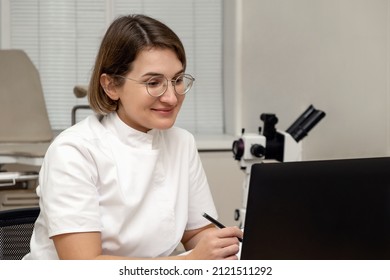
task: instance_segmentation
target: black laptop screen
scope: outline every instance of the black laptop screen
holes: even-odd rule
[[[353,159],[283,163],[266,163],[253,165],[251,171],[250,184],[244,233],[244,241],[241,255],[241,259],[330,259],[334,260],[345,259],[390,259],[390,158],[368,158],[364,159]]]

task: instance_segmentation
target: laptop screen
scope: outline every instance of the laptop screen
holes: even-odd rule
[[[294,259],[306,260],[313,259],[319,260],[362,259],[390,259],[390,158],[366,158],[362,159],[352,159],[256,164],[252,166],[248,199],[247,204],[243,245],[242,243],[241,259],[283,259],[287,260]]]

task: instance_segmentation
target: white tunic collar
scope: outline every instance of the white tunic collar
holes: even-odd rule
[[[157,145],[157,136],[157,132],[153,129],[145,133],[137,130],[129,126],[120,119],[116,112],[113,112],[104,117],[102,121],[103,126],[111,132],[123,143],[133,148],[144,149],[155,149]]]

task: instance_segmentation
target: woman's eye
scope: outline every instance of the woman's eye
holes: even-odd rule
[[[181,84],[184,80],[184,77],[180,76],[181,77],[177,77],[175,80],[176,85],[177,84]]]
[[[152,79],[154,80],[149,80],[147,83],[148,86],[151,87],[157,87],[161,85],[162,84],[162,80],[158,79]]]

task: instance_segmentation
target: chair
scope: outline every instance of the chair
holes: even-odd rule
[[[0,165],[16,163],[36,166],[40,166],[46,151],[54,136],[52,130],[49,120],[43,93],[39,72],[24,51],[20,50],[0,50],[0,158]]]
[[[87,96],[87,93],[88,87],[83,85],[76,85],[73,90],[74,94],[77,98],[83,98]],[[72,108],[71,117],[71,124],[73,125],[77,122],[76,117],[77,111],[81,109],[85,110],[90,109],[91,109],[89,105],[76,105]]]
[[[10,210],[0,211],[0,260],[21,260],[30,250],[30,241],[35,222],[39,214],[40,210],[37,206],[33,208],[14,209]]]

